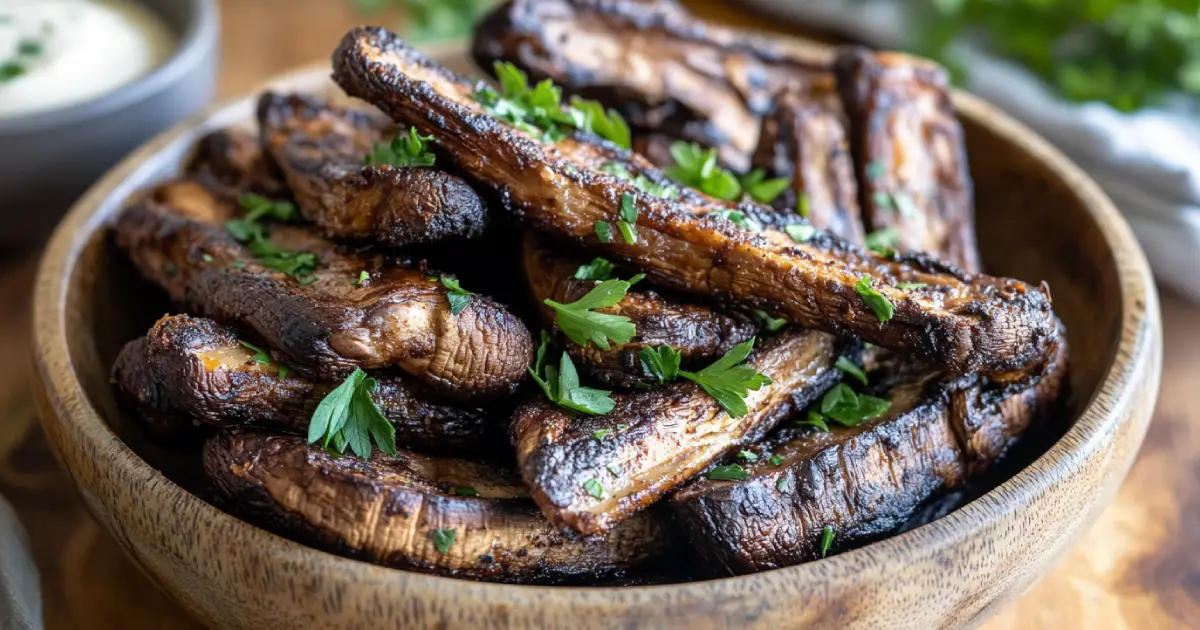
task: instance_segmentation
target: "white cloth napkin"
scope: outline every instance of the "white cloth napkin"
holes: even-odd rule
[[[1186,115],[1182,107],[1144,110],[1131,114],[1121,113],[1103,103],[1073,103],[1060,99],[1036,76],[1017,66],[964,46],[955,52],[971,75],[967,88],[1032,127],[1092,174],[1123,212],[1142,245],[1158,279],[1195,302],[1200,302],[1200,117]],[[852,3],[845,0],[745,0],[750,4],[796,21],[847,33],[879,47],[900,48],[907,30],[903,0],[891,2]]]
[[[4,499],[0,497],[0,630],[40,630],[42,626],[42,612],[38,586],[38,576],[30,552],[28,539],[11,507]]]

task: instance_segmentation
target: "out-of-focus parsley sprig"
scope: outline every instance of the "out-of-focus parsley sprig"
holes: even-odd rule
[[[427,42],[448,39],[468,35],[475,24],[494,4],[494,0],[353,0],[354,7],[363,12],[372,12],[388,8],[398,7],[407,11],[409,21],[405,36],[415,42]]]
[[[1172,92],[1200,96],[1200,0],[920,0],[924,7],[912,40],[914,51],[939,60],[961,78],[965,71],[956,60],[954,44],[964,38],[982,43],[989,51],[1023,65],[1056,87],[1063,97],[1075,101],[1102,101],[1126,112],[1161,103]]]

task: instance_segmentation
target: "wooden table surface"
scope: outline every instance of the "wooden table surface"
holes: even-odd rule
[[[1200,403],[1200,309],[1164,292],[1165,360],[1161,396],[1150,432],[1136,464],[1113,505],[1061,564],[1014,606],[986,625],[987,630],[1086,628],[1200,628]],[[0,262],[0,408],[8,413],[0,419],[0,493],[13,502],[32,539],[43,590],[46,627],[52,630],[126,630],[197,627],[173,602],[153,588],[85,513],[70,484],[56,466],[36,426],[26,380],[28,316],[25,305],[32,280],[33,262],[19,259]],[[368,21],[342,0],[224,0],[221,95],[229,96],[249,90],[265,78],[295,66],[325,59],[341,34],[352,25]],[[694,11],[710,19],[770,30],[786,30],[786,26],[746,12],[729,2],[689,1]],[[369,21],[391,26],[403,24],[401,14],[387,13],[372,17]]]

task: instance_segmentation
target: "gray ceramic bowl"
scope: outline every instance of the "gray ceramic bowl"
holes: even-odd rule
[[[199,110],[212,99],[216,80],[219,21],[215,0],[138,0],[163,18],[180,39],[177,49],[165,63],[148,74],[92,101],[44,112],[0,120],[0,226],[0,250],[36,248],[74,200],[117,161],[146,140]]]

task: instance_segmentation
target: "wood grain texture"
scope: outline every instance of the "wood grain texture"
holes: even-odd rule
[[[1164,304],[1167,342],[1163,397],[1143,453],[1116,501],[1055,571],[1007,611],[988,624],[988,628],[1141,628],[1200,627],[1197,545],[1200,531],[1193,523],[1200,510],[1197,481],[1200,471],[1199,416],[1191,394],[1200,376],[1200,311],[1167,295]],[[31,531],[46,593],[47,626],[51,628],[193,628],[177,605],[152,589],[111,538],[83,515],[68,478],[50,460],[39,430],[26,430],[31,420],[18,403],[0,423],[0,491],[13,501]],[[222,93],[228,95],[253,88],[266,76],[306,61],[322,60],[344,29],[361,20],[338,3],[321,0],[227,0],[224,7],[225,39]],[[671,620],[697,626],[768,624],[779,616],[800,621],[809,620],[811,592],[778,596],[789,605],[773,614],[718,602],[707,588],[677,601],[690,603],[687,613]],[[7,298],[0,315],[0,337],[18,341],[1,345],[3,359],[24,354],[24,314]],[[283,554],[275,568],[241,562],[225,567],[228,572],[240,567],[247,580],[262,587],[284,583],[293,555]],[[690,2],[694,11],[747,26],[773,28],[782,27],[720,2]],[[798,582],[798,587],[812,592],[854,574],[856,567],[823,562],[810,573],[818,582]],[[318,580],[308,580],[300,596],[345,620],[347,599],[337,592],[317,595]],[[556,606],[559,621],[584,619],[616,623],[616,618],[587,616],[612,612],[585,596],[577,608],[567,612]],[[521,597],[491,597],[491,609],[515,622]],[[18,361],[0,362],[0,393],[20,389],[10,370]],[[473,585],[441,582],[468,600],[479,595]],[[23,283],[0,282],[0,297],[22,295]],[[217,585],[192,582],[194,597],[208,596]],[[855,602],[826,601],[849,616],[855,613]],[[439,598],[431,597],[411,607],[415,614],[429,610]],[[1033,544],[1036,538],[1015,530],[1016,543]],[[188,543],[197,542],[192,526],[179,536]],[[557,612],[546,609],[537,621],[552,622]],[[911,620],[905,607],[895,608],[896,619]],[[214,512],[200,512],[197,523],[217,518]],[[946,571],[947,556],[935,560],[936,571]],[[215,543],[212,532],[202,538],[207,550]],[[911,552],[916,545],[909,536],[901,546]],[[751,587],[725,587],[744,596]],[[393,25],[399,17],[384,17],[377,22]],[[162,480],[152,477],[144,480],[156,489]],[[861,571],[866,578],[879,570],[868,566]],[[280,609],[280,619],[301,620]],[[641,627],[652,627],[654,617],[646,616]],[[392,593],[397,596],[419,590],[415,587]],[[1126,451],[1105,454],[1113,459],[1130,453]],[[1035,530],[1047,524],[1034,522],[1024,527]],[[125,545],[133,544],[131,538],[121,533]],[[880,562],[875,555],[860,562]],[[346,576],[337,570],[328,579]]]

